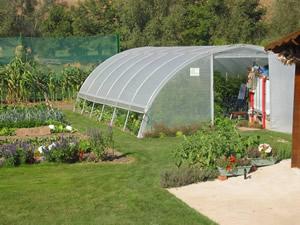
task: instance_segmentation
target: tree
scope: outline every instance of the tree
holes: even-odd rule
[[[265,29],[262,21],[265,11],[259,4],[259,0],[225,0],[226,7],[227,12],[223,14],[222,19],[218,21],[217,25],[214,29],[210,43],[213,44],[221,44],[244,43],[250,43],[254,44],[260,42],[263,38],[265,34]]]
[[[0,30],[0,36],[18,36],[21,34],[25,36],[37,36],[37,28],[36,23],[37,25],[36,11],[34,6],[37,4],[37,0],[12,0],[10,1],[3,1],[0,5],[5,7],[1,7],[0,12],[0,21],[1,25]]]
[[[87,1],[80,2],[78,6],[77,6],[72,9],[73,13],[73,19],[74,21],[72,25],[74,31],[74,35],[86,36],[99,34],[104,35],[111,34],[115,33],[118,20],[114,6],[112,0],[85,0]]]
[[[207,45],[210,41],[219,23],[224,19],[226,14],[228,14],[228,9],[225,4],[223,0],[210,0],[206,1],[200,1],[196,3],[187,3],[187,8],[185,12],[184,21],[184,25],[185,29],[183,32],[183,36],[184,44],[189,45]]]
[[[121,43],[122,49],[126,49],[136,47],[143,46],[147,44],[144,32],[144,30],[150,20],[151,16],[151,6],[148,1],[144,0],[137,1],[135,0],[120,0],[115,3],[117,14],[118,19],[119,17],[118,24],[116,30],[121,36]]]
[[[269,38],[271,39],[275,39],[280,37],[291,32],[292,32],[296,31],[300,29],[300,5],[298,0],[276,0],[275,3],[274,9],[272,15],[271,22],[269,28]]]
[[[58,37],[64,37],[73,35],[73,28],[72,26],[73,20],[69,10],[67,10],[64,6],[60,5],[51,5],[48,9],[49,11],[47,17],[42,21],[40,26],[40,30],[43,36]]]

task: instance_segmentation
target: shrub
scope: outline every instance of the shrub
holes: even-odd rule
[[[21,141],[17,141],[12,143],[0,145],[0,158],[5,159],[2,161],[4,161],[3,165],[6,166],[17,166],[21,164],[29,163],[33,163],[34,161],[34,148],[30,143]]]
[[[196,165],[202,168],[215,168],[217,159],[223,156],[228,157],[231,155],[237,156],[235,157],[240,158],[245,157],[247,148],[255,143],[254,139],[247,137],[241,137],[236,128],[235,129],[236,123],[228,119],[216,119],[214,128],[209,126],[204,127],[195,134],[189,137],[185,137],[185,140],[177,148],[175,152],[176,165],[179,167],[185,162],[188,166],[192,166]]]
[[[282,146],[282,144],[280,149],[278,145],[276,149],[274,149],[274,153],[277,160],[290,159],[291,157],[291,150],[289,146]]]
[[[79,143],[76,137],[67,137],[61,136],[59,140],[53,143],[47,147],[43,146],[43,151],[44,155],[48,161],[52,162],[73,163],[78,161],[79,159]]]
[[[93,154],[93,157],[90,158],[96,159],[92,161],[96,161],[105,160],[107,156],[107,154],[106,150],[109,148],[113,149],[114,147],[114,143],[112,127],[110,126],[109,125],[107,133],[104,132],[99,129],[89,129],[88,132],[89,139],[91,150]]]
[[[218,171],[214,169],[204,169],[197,167],[185,167],[183,168],[178,168],[171,170],[166,171],[161,174],[161,186],[165,188],[176,187],[182,186],[198,182],[201,182],[215,179],[218,175]]]

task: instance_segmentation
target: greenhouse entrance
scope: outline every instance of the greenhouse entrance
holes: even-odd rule
[[[130,129],[142,138],[157,129],[175,133],[180,132],[188,132],[199,127],[203,122],[214,121],[215,113],[215,97],[214,85],[215,75],[227,79],[241,79],[247,76],[247,67],[254,65],[268,65],[268,55],[262,47],[250,45],[229,45],[226,46],[167,47],[146,47],[127,50],[112,57],[102,63],[91,73],[82,86],[78,95],[78,100],[83,99],[81,112],[88,110],[91,116],[96,114],[99,120],[103,120],[121,127],[125,130]],[[234,95],[238,97],[238,91]]]
[[[214,116],[226,116],[231,119],[235,118],[239,118],[238,126],[242,126],[260,128],[266,128],[269,123],[270,113],[270,87],[268,58],[263,57],[259,58],[253,58],[237,56],[218,55],[214,57]]]

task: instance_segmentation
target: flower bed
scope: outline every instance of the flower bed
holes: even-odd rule
[[[246,174],[250,172],[252,166],[265,166],[274,164],[277,160],[276,152],[267,144],[259,144],[261,138],[257,137],[241,136],[236,127],[236,123],[227,119],[217,119],[215,122],[215,126],[209,126],[203,127],[194,135],[187,137],[184,136],[184,141],[179,145],[175,151],[176,166],[180,167],[183,165],[189,167],[194,167],[196,166],[202,169],[218,169],[221,176],[236,176]]]
[[[244,158],[237,159],[235,156],[231,155],[230,157],[226,157],[224,156],[217,160],[217,167],[221,176],[237,176],[249,173],[252,166],[251,164],[251,160]]]
[[[114,150],[114,142],[112,130],[110,127],[108,132],[103,132],[97,129],[88,130],[88,136],[81,138],[72,134],[66,135],[55,136],[44,138],[38,138],[23,140],[3,140],[0,144],[0,167],[6,167],[17,166],[21,164],[30,164],[44,162],[74,163],[77,162],[92,162],[113,161],[126,163],[129,161],[123,159],[127,157],[119,153]]]

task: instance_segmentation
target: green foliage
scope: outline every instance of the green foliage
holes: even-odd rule
[[[78,36],[86,36],[100,34],[111,34],[115,32],[117,24],[117,18],[116,11],[113,5],[111,0],[87,0],[79,3],[77,7],[73,9],[73,13],[72,16],[74,21],[72,24],[74,30],[74,34]]]
[[[225,4],[225,1],[221,0],[210,0],[206,2],[202,1],[192,4],[187,4],[186,9],[185,15],[183,20],[185,29],[183,32],[183,40],[184,44],[203,45],[207,45],[213,37],[213,33],[218,29],[218,24],[226,18],[226,14],[228,14],[228,9]]]
[[[236,111],[237,98],[239,93],[240,85],[244,83],[245,85],[246,81],[246,77],[244,76],[239,77],[235,76],[228,76],[228,77],[217,72],[215,72],[214,75],[214,99],[215,115],[218,116],[224,116],[224,115],[228,116],[232,111]]]
[[[79,160],[79,141],[74,137],[67,137],[61,136],[58,140],[47,147],[43,147],[42,146],[44,155],[49,162],[74,163]]]
[[[200,129],[202,125],[198,124],[189,125],[183,126],[178,126],[170,128],[166,126],[163,124],[156,124],[153,126],[153,130],[145,133],[144,135],[145,137],[149,137],[156,138],[165,136],[174,137],[181,137],[184,135],[191,135],[195,133]]]
[[[300,5],[298,0],[275,0],[274,2],[274,6],[272,11],[272,15],[271,19],[268,24],[269,28],[268,40],[274,40],[279,38],[282,36],[292,32],[297,31],[300,29]]]
[[[36,76],[37,74],[36,66],[29,62],[25,61],[21,58],[15,57],[12,61],[1,70],[0,77],[2,81],[1,84],[2,93],[5,94],[7,102],[12,103],[23,101],[27,99],[30,95],[30,91],[36,89],[36,88],[40,89],[41,88],[38,81]]]
[[[103,112],[102,111],[102,106],[104,105],[97,104],[93,106],[95,107],[94,108],[92,116],[94,116],[100,121],[105,123],[106,124],[110,124],[113,114],[114,108],[112,107],[105,106]],[[127,130],[136,135],[137,135],[140,127],[140,125],[142,118],[142,114],[130,111],[127,122],[126,129]],[[121,128],[123,128],[125,123],[128,111],[126,110],[121,109],[117,109],[113,124],[115,126]],[[91,103],[87,103],[85,107],[85,111],[86,113],[90,113],[91,109]],[[82,101],[77,104],[79,104],[81,108],[82,106]],[[102,115],[101,119],[100,120],[101,113]]]
[[[214,180],[218,175],[218,171],[214,169],[206,169],[195,167],[191,168],[189,167],[186,167],[182,168],[178,168],[171,170],[164,171],[161,175],[161,179],[160,182],[162,187],[165,188],[178,187],[190,184],[199,182],[203,182],[211,180]]]
[[[0,108],[0,128],[17,128],[34,127],[43,125],[47,125],[51,124],[51,122],[55,121],[62,122],[66,122],[63,114],[61,111],[54,109],[48,109],[45,105],[41,104],[42,105],[36,105],[31,107],[19,106],[6,106]]]
[[[4,128],[0,128],[0,136],[11,136],[15,135],[15,133],[16,129],[14,128],[2,127]]]
[[[34,147],[27,141],[18,141],[18,140],[11,143],[4,144],[0,145],[0,158],[2,162],[2,165],[0,165],[0,167],[3,166],[8,167],[16,166],[27,163],[31,163],[30,164],[34,162]]]
[[[237,131],[235,122],[228,119],[222,119],[218,118],[220,119],[216,119],[214,127],[209,127],[203,128],[193,135],[189,137],[185,137],[185,140],[177,148],[175,152],[175,156],[176,164],[179,168],[182,164],[186,164],[189,166],[198,166],[202,168],[216,168],[216,160],[223,156],[228,157],[232,155],[236,156],[238,159],[242,158],[246,155],[246,151],[248,147],[254,145],[256,140],[252,138],[246,137],[242,137]]]
[[[232,155],[229,157],[223,156],[217,159],[216,164],[218,167],[226,169],[227,171],[231,171],[235,169],[240,166],[250,166],[251,164],[251,160],[245,157],[241,158],[236,158],[236,157]]]
[[[50,100],[57,100],[73,98],[80,88],[90,71],[81,70],[80,68],[69,65],[63,68],[61,72],[56,72],[43,69],[41,65],[32,60],[26,60],[26,55],[22,58],[16,57],[7,65],[0,69],[0,100],[10,103],[44,100],[50,98]]]
[[[89,143],[91,150],[92,154],[93,152],[95,156],[95,159],[92,160],[95,161],[105,160],[106,158],[108,148],[114,149],[114,142],[112,129],[113,128],[109,127],[107,133],[105,133],[99,129],[92,128],[87,131],[87,133],[89,137]]]
[[[25,35],[32,36],[37,35],[38,31],[36,24],[38,20],[38,13],[36,9],[37,0],[11,0],[7,1],[8,0],[1,2],[0,15],[0,36],[19,36],[21,32]]]
[[[61,5],[51,5],[48,10],[48,15],[42,22],[40,26],[40,30],[43,35],[43,36],[52,37],[64,37],[69,36],[73,34],[73,29],[72,24],[73,20],[70,11],[63,6]]]
[[[255,44],[259,43],[266,38],[270,39],[299,29],[299,12],[300,8],[297,0],[274,0],[274,4],[268,9],[267,17],[264,17],[267,11],[261,5],[259,0],[209,0],[205,1],[169,0],[157,0],[153,1],[143,0],[114,0],[86,0],[70,7],[53,3],[53,1],[44,1],[38,4],[36,0],[29,0],[23,1],[14,0],[3,2],[0,11],[0,36],[16,36],[20,34],[31,36],[46,36],[63,37],[75,35],[84,36],[119,33],[122,41],[122,49],[125,49],[148,45],[191,45],[224,44],[245,42]]]
[[[217,0],[217,4],[214,6],[218,7],[222,4],[219,2],[225,2],[225,9],[227,10],[222,9],[221,11],[223,15],[221,19],[217,20],[217,24],[214,28],[212,32],[213,34],[211,38],[210,43],[215,44],[221,44],[244,43],[258,43],[264,38],[265,34],[265,27],[262,21],[263,17],[265,14],[265,9],[260,6],[260,0],[227,0],[223,1]],[[213,13],[214,16],[218,15],[218,13]]]

